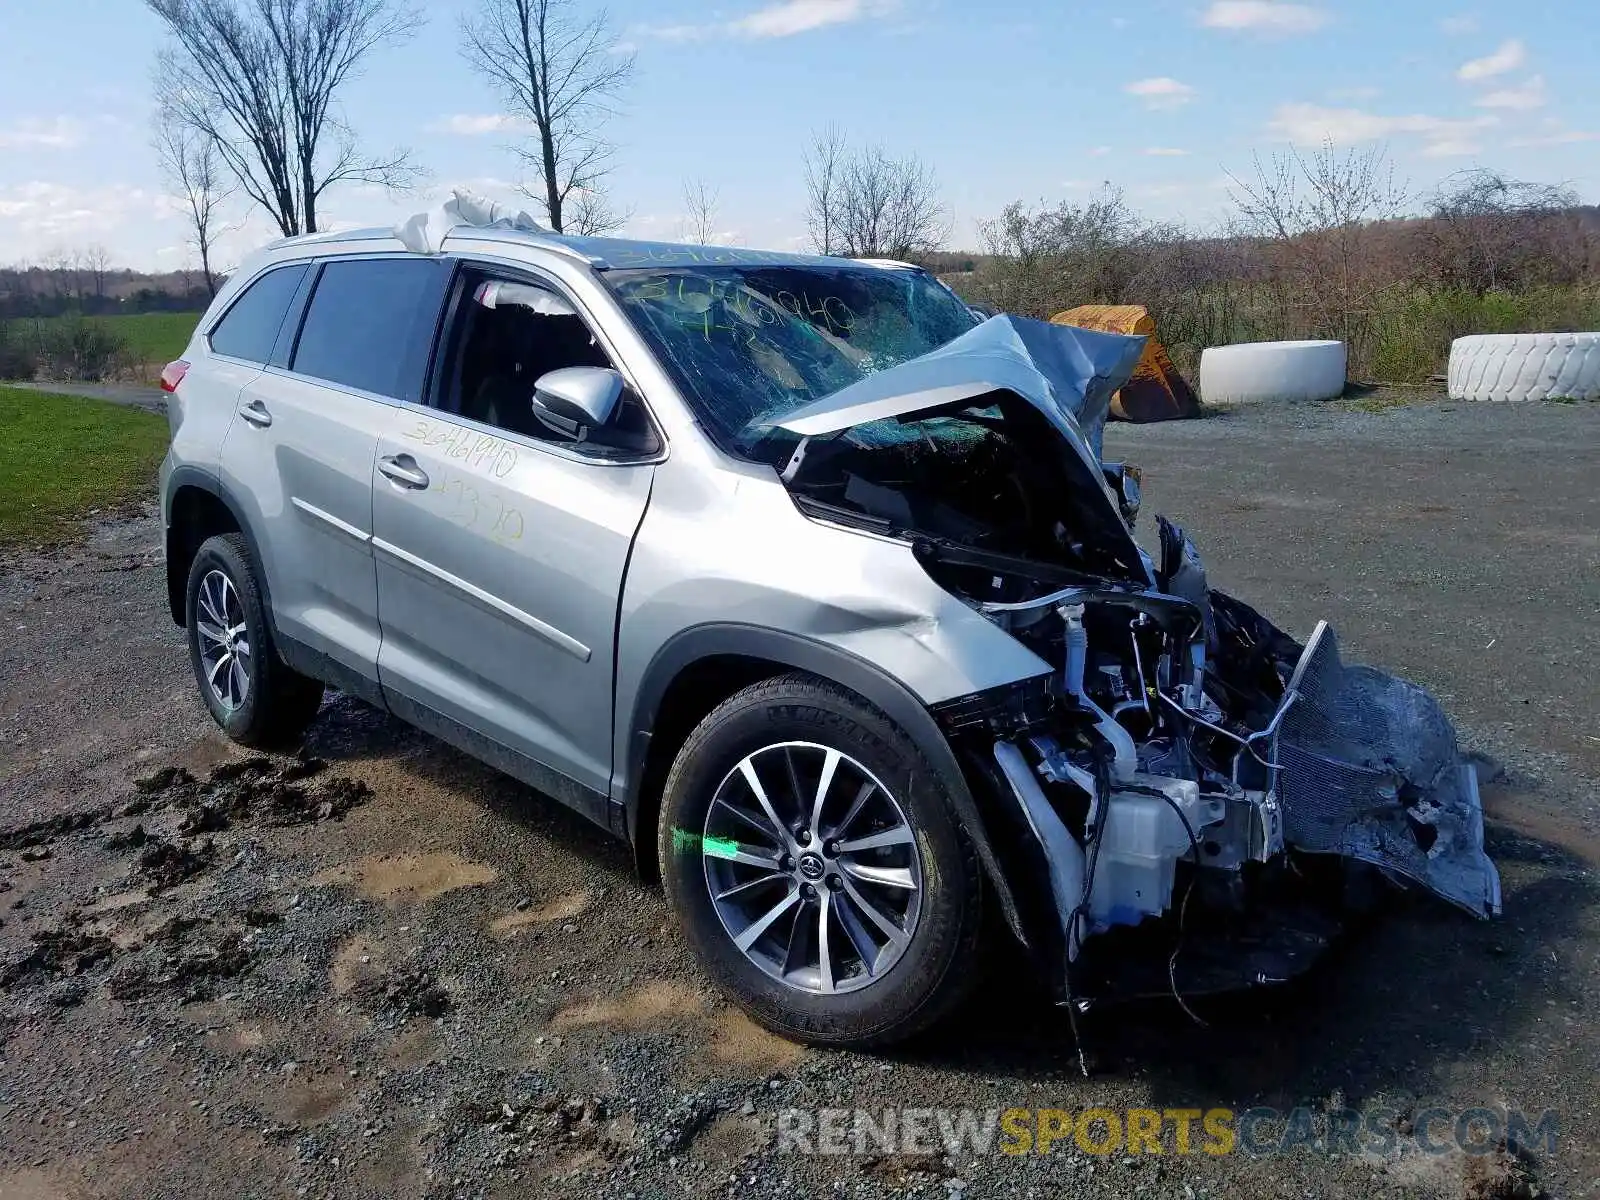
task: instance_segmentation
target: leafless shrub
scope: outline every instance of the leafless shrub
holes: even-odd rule
[[[462,52],[467,61],[501,96],[512,115],[532,130],[527,144],[513,149],[536,174],[536,183],[523,190],[544,206],[547,222],[555,232],[568,232],[566,207],[570,197],[596,193],[609,172],[613,147],[601,135],[601,129],[633,74],[634,55],[622,52],[603,9],[585,16],[578,0],[480,0],[475,13],[462,20]]]
[[[1451,175],[1427,201],[1431,219],[1421,226],[1419,258],[1425,280],[1437,286],[1467,291],[1480,296],[1492,290],[1520,288],[1537,284],[1574,282],[1580,263],[1560,238],[1565,223],[1561,216],[1579,202],[1571,188],[1518,181],[1490,169],[1476,168]]]
[[[1173,246],[1182,239],[1178,230],[1149,222],[1134,213],[1119,190],[1108,186],[1087,203],[1031,207],[1014,201],[997,218],[980,224],[980,235],[990,260],[978,270],[973,289],[982,302],[1007,311],[1044,318],[1076,304],[1142,302],[1168,265]]]
[[[158,106],[209,144],[245,193],[266,210],[286,237],[318,230],[318,204],[328,189],[340,183],[359,181],[400,188],[412,183],[418,172],[403,149],[381,157],[363,155],[337,104],[340,91],[374,50],[408,37],[420,17],[390,0],[145,0],[166,27],[171,40],[157,58]]]

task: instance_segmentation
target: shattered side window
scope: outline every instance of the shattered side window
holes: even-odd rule
[[[625,309],[658,354],[711,436],[736,453],[749,454],[758,443],[775,435],[769,425],[790,412],[876,372],[920,356],[969,330],[976,321],[964,304],[938,282],[921,271],[880,269],[841,261],[840,266],[704,266],[607,272],[606,279]]]

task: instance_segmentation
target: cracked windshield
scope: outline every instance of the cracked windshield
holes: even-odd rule
[[[858,267],[770,267],[762,266],[616,271],[606,276],[615,293],[661,357],[698,416],[721,442],[741,451],[749,451],[767,435],[771,421],[876,372],[924,354],[972,328],[977,318],[952,292],[922,271]]]

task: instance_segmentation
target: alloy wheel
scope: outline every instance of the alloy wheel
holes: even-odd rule
[[[236,710],[245,702],[251,683],[251,648],[242,604],[233,581],[224,571],[213,569],[203,577],[197,595],[198,614],[196,624],[202,668],[207,684],[216,700],[227,712]]]
[[[707,814],[700,847],[713,906],[737,949],[763,972],[789,986],[818,995],[851,992],[882,979],[901,957],[915,934],[923,892],[921,852],[904,811],[891,792],[858,761],[835,748],[807,742],[787,742],[766,746],[743,758],[719,785]]]

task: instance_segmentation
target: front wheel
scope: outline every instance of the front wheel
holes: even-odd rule
[[[974,850],[955,821],[947,791],[905,731],[852,693],[806,676],[784,676],[742,690],[708,715],[680,750],[666,783],[658,837],[663,881],[700,963],[755,1020],[782,1036],[813,1044],[862,1048],[904,1040],[951,1011],[974,982],[982,886]]]
[[[232,740],[251,747],[271,748],[297,739],[317,713],[323,693],[323,684],[294,672],[277,656],[247,541],[240,533],[207,538],[195,555],[187,582],[187,632],[192,666],[200,693],[214,719]]]

